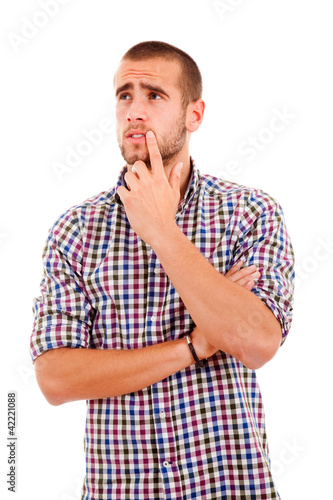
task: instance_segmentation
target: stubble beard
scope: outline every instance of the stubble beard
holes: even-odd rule
[[[158,142],[158,144],[164,167],[170,165],[186,143],[187,135],[187,130],[185,124],[185,114],[184,112],[174,126],[172,133],[162,137]],[[137,161],[141,160],[146,164],[148,169],[151,169],[150,157],[146,145],[142,152],[143,144],[131,145],[135,149],[130,153],[118,136],[118,143],[122,156],[128,165],[132,165]]]

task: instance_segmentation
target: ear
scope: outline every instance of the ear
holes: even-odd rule
[[[190,104],[189,104],[187,109],[186,116],[186,127],[189,132],[195,132],[200,126],[203,120],[204,113],[205,109],[205,105],[204,100],[200,99]]]

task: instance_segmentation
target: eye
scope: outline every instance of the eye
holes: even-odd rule
[[[159,100],[163,98],[159,95],[160,94],[155,93],[151,93],[150,96],[151,99],[154,100]]]
[[[125,100],[130,99],[130,95],[126,93],[122,94],[120,94],[119,99],[120,100]]]

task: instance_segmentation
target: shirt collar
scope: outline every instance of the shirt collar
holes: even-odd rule
[[[199,182],[199,172],[192,157],[190,157],[191,169],[191,173],[190,178],[184,197],[180,203],[178,207],[178,213],[182,213],[188,206],[194,195],[197,190],[197,189]]]
[[[193,197],[197,189],[199,181],[199,172],[192,157],[190,157],[191,171],[190,179],[184,196],[178,207],[178,212],[182,213],[186,209]],[[126,186],[124,176],[127,171],[127,165],[125,165],[120,173],[115,187],[111,189],[108,196],[111,205],[114,201],[123,207],[123,204],[117,192],[118,187],[122,186]]]

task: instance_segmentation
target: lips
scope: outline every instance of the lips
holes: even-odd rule
[[[131,129],[126,135],[127,138],[132,137],[132,138],[145,137],[146,132],[142,131],[143,130],[139,130]]]
[[[146,141],[146,136],[144,131],[132,129],[126,134],[126,138],[129,142],[136,143],[142,143]]]

